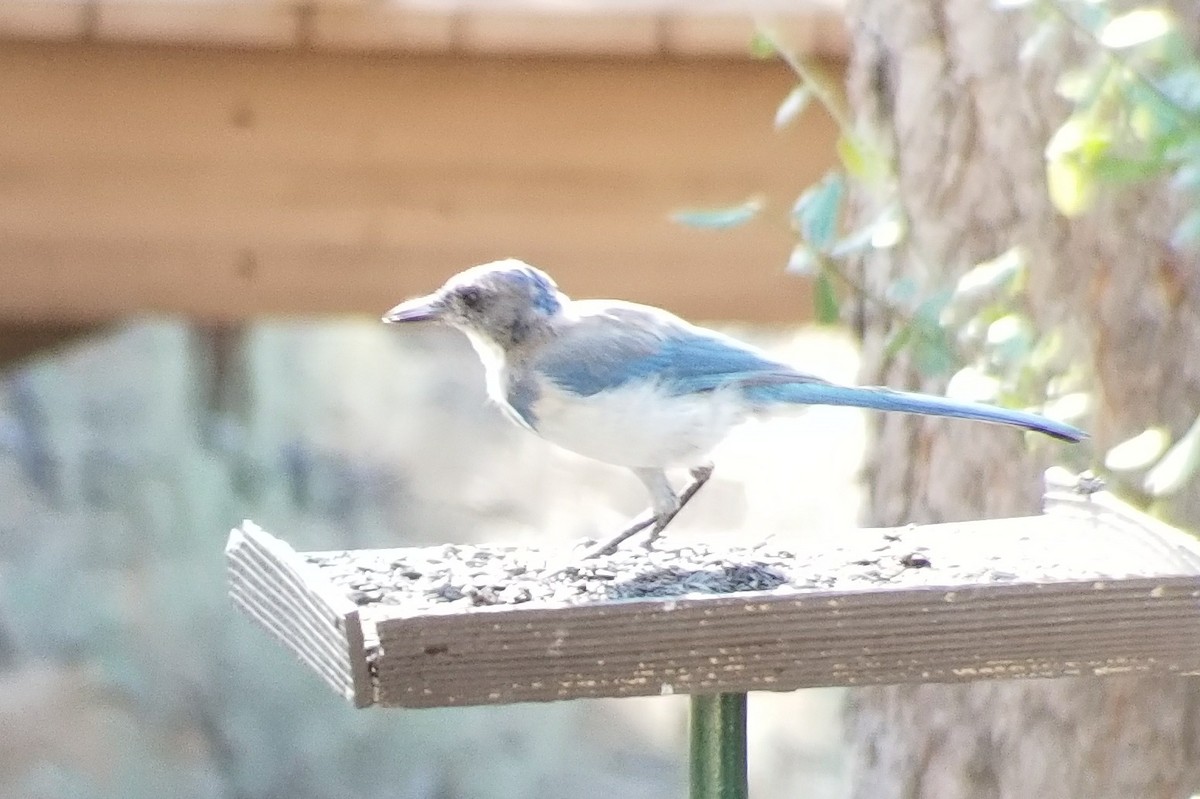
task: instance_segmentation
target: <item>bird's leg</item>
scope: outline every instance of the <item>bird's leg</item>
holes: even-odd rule
[[[693,481],[680,495],[676,495],[662,470],[635,468],[634,471],[646,486],[652,497],[652,510],[650,516],[640,519],[614,537],[590,549],[583,556],[584,560],[614,552],[619,545],[629,538],[647,528],[653,527],[647,545],[652,544],[680,511],[709,479],[713,471],[713,466],[709,464],[691,469]]]
[[[649,549],[669,524],[688,502],[694,497],[710,478],[714,470],[714,466],[710,463],[690,470],[693,480],[678,497],[674,508],[664,515],[657,516],[646,543]]]

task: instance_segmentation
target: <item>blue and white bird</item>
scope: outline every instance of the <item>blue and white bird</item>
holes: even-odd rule
[[[835,384],[797,369],[731,337],[689,323],[659,308],[613,300],[573,300],[562,293],[547,274],[514,258],[476,266],[454,276],[434,293],[398,304],[382,317],[388,323],[438,321],[463,330],[485,365],[488,394],[513,421],[553,443],[590,458],[631,469],[650,491],[653,517],[635,525],[590,554],[609,551],[625,538],[652,524],[654,538],[712,473],[709,454],[735,426],[749,419],[804,405],[835,405],[967,419],[1015,426],[1075,443],[1087,435],[1073,426],[1025,412],[878,387],[854,387]],[[689,468],[695,481],[681,496],[669,484],[666,469]]]

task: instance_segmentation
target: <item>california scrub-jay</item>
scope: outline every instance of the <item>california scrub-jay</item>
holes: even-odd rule
[[[562,447],[603,462],[630,468],[650,491],[653,515],[588,554],[609,552],[621,541],[653,523],[652,541],[712,474],[707,455],[735,426],[750,418],[801,405],[837,405],[976,420],[1020,427],[1074,443],[1087,434],[1069,425],[1026,412],[877,387],[845,387],[802,372],[728,336],[693,325],[659,308],[612,300],[570,300],[545,273],[513,258],[474,267],[452,277],[436,292],[398,304],[382,317],[388,323],[438,321],[463,330],[484,363],[488,394],[515,423]],[[666,468],[690,468],[694,481],[681,496],[668,484]]]

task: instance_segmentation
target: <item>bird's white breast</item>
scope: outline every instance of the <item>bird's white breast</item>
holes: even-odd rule
[[[747,412],[737,390],[673,396],[654,383],[638,383],[619,387],[590,396],[581,396],[562,390],[549,381],[544,381],[534,406],[536,431],[544,438],[560,446],[594,459],[621,466],[663,468],[699,465],[732,428],[747,418]]]
[[[490,399],[499,404],[505,404],[505,395],[506,391],[504,383],[506,370],[506,358],[503,350],[491,340],[471,330],[464,330],[469,342],[477,354],[484,367],[487,393]]]

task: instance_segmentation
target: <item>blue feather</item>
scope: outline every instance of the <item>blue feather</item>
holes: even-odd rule
[[[851,387],[822,382],[776,382],[772,379],[748,377],[744,390],[749,398],[760,404],[785,403],[816,405],[849,406],[884,411],[909,413],[965,419],[1015,426],[1043,433],[1062,440],[1076,442],[1086,437],[1084,432],[1070,425],[1027,412],[936,396],[898,391],[882,387]]]
[[[537,419],[534,409],[535,404],[540,395],[540,390],[532,374],[518,374],[509,381],[505,394],[505,402],[501,404],[518,424],[531,430],[536,429]]]
[[[854,387],[837,385],[798,370],[730,337],[692,325],[663,311],[626,303],[577,301],[572,304],[580,311],[578,320],[535,359],[530,366],[565,390],[581,396],[591,396],[640,381],[652,381],[674,396],[709,392],[736,386],[758,411],[778,404],[834,405],[966,419],[1021,427],[1068,441],[1080,441],[1087,435],[1073,426],[1031,413],[929,395],[901,392],[879,387]]]
[[[738,381],[746,376],[767,373],[785,373],[792,379],[803,379],[807,376],[731,338],[693,326],[663,311],[627,303],[594,305],[586,301],[576,301],[572,305],[583,310],[581,318],[566,332],[546,347],[530,365],[561,388],[581,396],[590,396],[638,381],[655,381],[674,396],[707,392]]]

